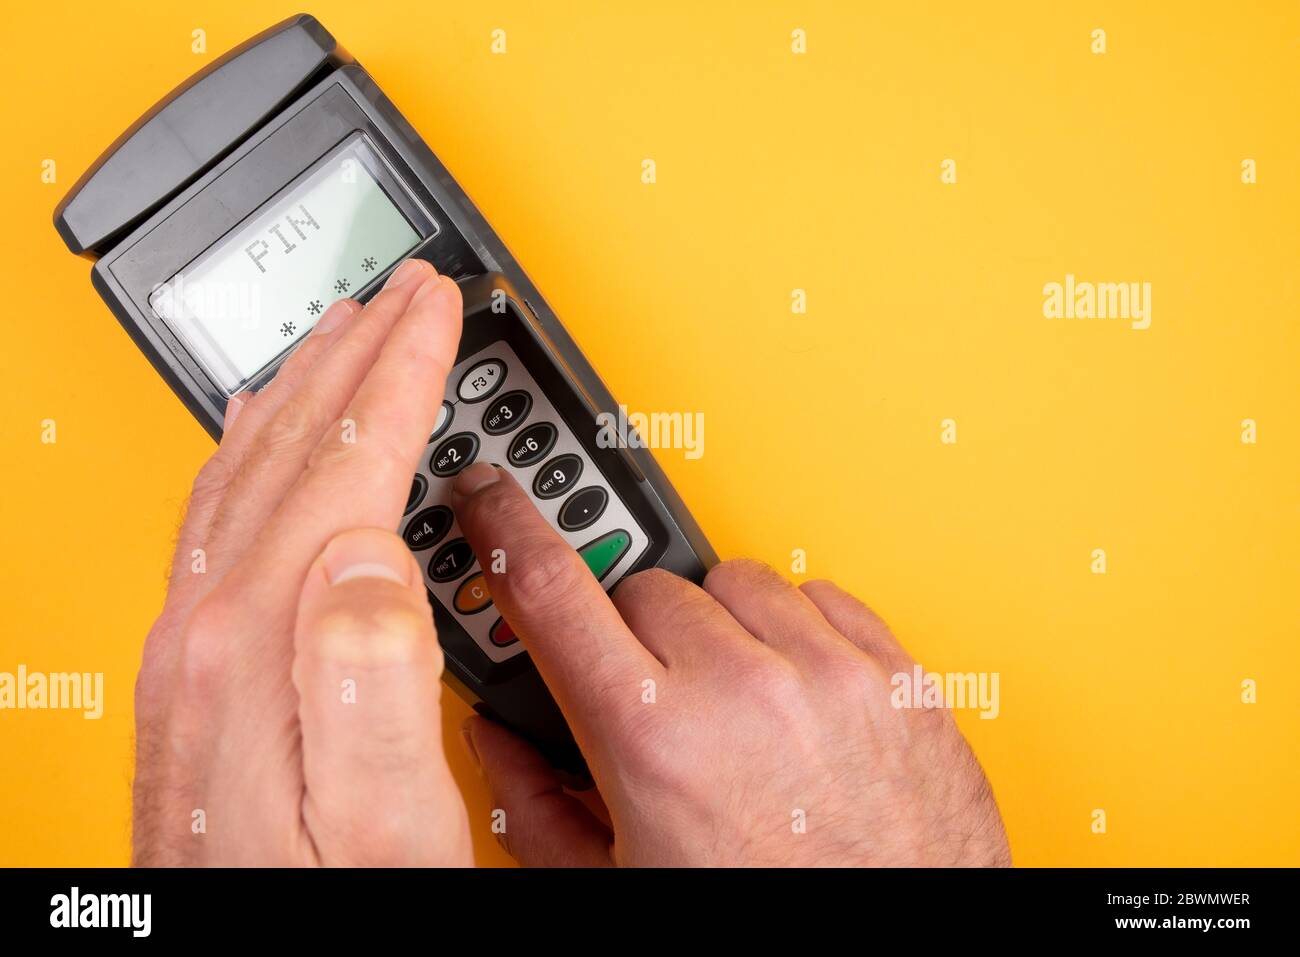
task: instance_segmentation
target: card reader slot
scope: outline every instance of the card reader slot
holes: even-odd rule
[[[71,252],[102,256],[124,235],[227,156],[287,103],[326,73],[349,60],[326,29],[310,15],[300,15],[275,26],[224,55],[200,73],[172,91],[113,143],[81,178],[55,210],[55,227]]]

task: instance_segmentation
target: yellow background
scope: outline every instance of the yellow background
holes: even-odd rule
[[[453,172],[533,277],[621,401],[634,410],[704,411],[705,456],[656,453],[724,557],[751,555],[788,569],[793,548],[807,550],[809,576],[831,576],[875,606],[929,669],[1001,673],[1001,717],[958,716],[995,785],[1017,862],[1027,865],[1300,864],[1296,584],[1300,565],[1297,226],[1300,216],[1300,5],[1276,3],[758,4],[325,4],[310,9],[365,66]],[[0,448],[3,452],[0,669],[105,671],[108,709],[99,723],[61,712],[0,712],[0,864],[115,864],[127,862],[133,685],[142,640],[164,596],[163,573],[182,500],[212,444],[118,327],[50,226],[53,206],[109,141],[171,87],[235,44],[298,10],[286,4],[16,4],[0,73],[4,104]],[[1152,282],[1153,325],[1044,319],[1041,288],[1070,272],[1082,280]],[[448,695],[449,747],[470,804],[481,861],[505,863],[487,831],[489,800],[455,740],[466,707]],[[791,29],[807,30],[808,53],[791,55]],[[808,315],[790,313],[793,288],[807,290]],[[1258,445],[1240,442],[1242,419],[1258,421]],[[1258,681],[1258,704],[1240,703],[1242,679]],[[1258,161],[1258,184],[1240,182],[1242,159]],[[1106,549],[1108,574],[1090,573],[1092,549]],[[1090,53],[1092,29],[1107,30],[1108,53]],[[490,54],[492,29],[507,31],[507,54]],[[944,418],[957,421],[957,445],[939,442]],[[193,29],[207,30],[208,54],[190,52]],[[40,444],[45,418],[57,420],[58,444]],[[1106,835],[1089,830],[1094,807],[1108,812]],[[956,160],[958,183],[940,183],[943,159]],[[644,158],[656,160],[658,183],[640,182]],[[40,182],[44,159],[57,161],[57,184]]]

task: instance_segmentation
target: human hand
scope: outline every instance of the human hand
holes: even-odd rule
[[[461,300],[457,285],[424,262],[405,262],[365,308],[346,300],[333,304],[265,390],[230,401],[221,446],[197,477],[174,558],[165,608],[147,638],[136,691],[137,757],[134,787],[134,860],[139,865],[466,865],[472,863],[465,807],[444,759],[439,722],[442,660],[420,570],[395,532],[424,446],[434,426],[460,336]]]
[[[1011,862],[1003,825],[987,779],[947,710],[898,710],[890,704],[890,675],[912,671],[913,661],[877,615],[830,582],[810,582],[796,589],[768,567],[743,560],[715,566],[700,587],[658,569],[624,579],[610,600],[571,547],[550,528],[512,478],[484,463],[463,470],[453,486],[453,505],[463,532],[479,556],[504,549],[507,571],[501,575],[482,565],[495,603],[528,649],[569,722],[608,810],[612,831],[562,786],[543,758],[522,739],[480,716],[467,721],[466,736],[506,821],[504,844],[526,865],[1005,865]]]

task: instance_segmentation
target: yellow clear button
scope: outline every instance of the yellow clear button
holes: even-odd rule
[[[453,604],[456,611],[465,615],[473,614],[481,611],[491,604],[492,600],[487,587],[484,574],[479,572],[464,580],[457,589],[453,600]]]

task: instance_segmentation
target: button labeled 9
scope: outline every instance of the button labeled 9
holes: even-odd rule
[[[533,485],[534,494],[541,499],[549,499],[557,497],[569,489],[582,473],[583,463],[580,457],[575,454],[569,453],[558,456],[550,461],[538,472]]]

